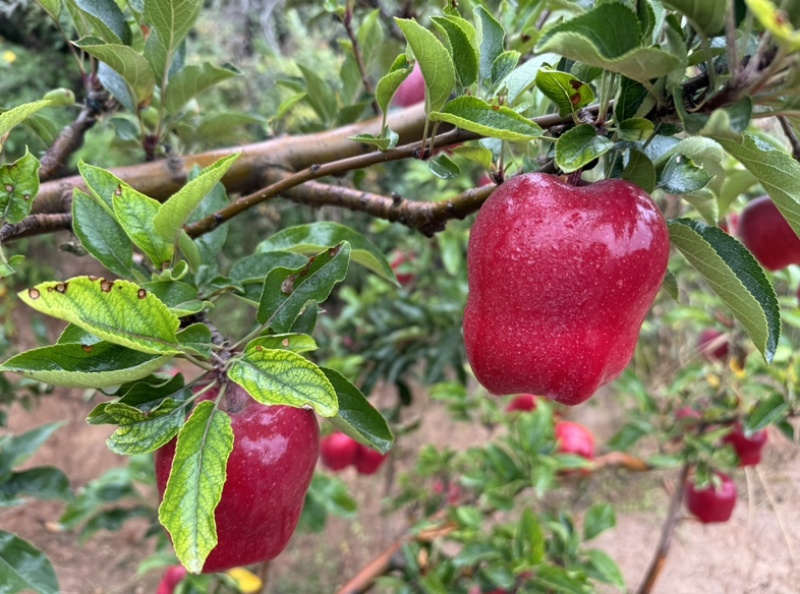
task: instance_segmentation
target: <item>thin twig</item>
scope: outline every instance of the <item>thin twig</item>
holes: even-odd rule
[[[342,21],[348,36],[351,42],[353,54],[362,79],[362,83],[366,92],[372,95],[373,91],[372,85],[368,74],[365,67],[361,50],[357,37],[352,27],[353,3],[348,1]],[[379,115],[381,111],[376,99],[373,97],[371,104],[374,114]]]
[[[794,159],[800,162],[800,140],[786,116],[778,116],[777,118],[785,135],[789,141]]]
[[[655,555],[649,567],[643,582],[637,590],[635,594],[650,594],[661,573],[666,562],[674,532],[679,520],[681,505],[690,468],[688,461],[682,467],[678,484],[672,494],[668,511],[656,551]]]
[[[755,472],[761,483],[770,506],[775,514],[780,530],[784,539],[793,569],[797,567],[797,561],[790,536],[775,498],[758,465],[754,466]]]
[[[108,104],[109,96],[107,91],[95,81],[89,91],[84,104],[76,120],[63,129],[56,140],[49,148],[40,161],[39,178],[42,182],[49,180],[57,176],[66,163],[69,157],[82,146],[86,132],[93,127],[100,115],[106,111]]]

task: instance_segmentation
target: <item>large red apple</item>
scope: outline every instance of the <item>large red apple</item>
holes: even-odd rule
[[[227,465],[227,478],[221,499],[215,513],[218,543],[205,562],[202,573],[211,573],[276,558],[285,547],[296,527],[319,453],[319,429],[314,412],[287,406],[267,406],[256,403],[239,385],[229,384],[224,405],[231,418],[234,443]],[[155,452],[157,488],[163,498],[175,453],[176,439]],[[216,397],[216,390],[212,389],[205,399]]]
[[[348,466],[353,465],[360,446],[355,440],[343,433],[339,432],[335,432],[322,439],[320,445],[320,458],[323,465],[331,470],[337,471],[342,470]]]
[[[746,433],[742,424],[737,422],[734,426],[732,431],[723,438],[723,442],[731,444],[735,450],[739,458],[739,466],[754,466],[761,462],[762,452],[768,438],[767,430],[761,430],[750,433]]]
[[[800,264],[800,240],[769,196],[763,196],[752,201],[742,210],[738,225],[738,233],[743,243],[766,269],[774,271],[782,269],[792,264]]]
[[[559,452],[567,454],[572,454],[583,457],[591,461],[594,457],[595,445],[594,437],[590,430],[581,424],[569,421],[558,421],[554,428],[554,433],[558,447]]]
[[[636,186],[624,180],[606,180],[578,188],[555,176],[535,173],[516,176],[497,188],[480,209],[470,235],[468,250],[469,293],[464,318],[464,335],[467,355],[478,380],[491,392],[499,395],[526,392],[544,395],[569,406],[585,401],[601,386],[616,378],[631,360],[641,324],[658,291],[665,274],[669,253],[669,236],[664,218],[651,198]]]
[[[408,107],[425,100],[425,81],[418,61],[416,62],[411,72],[399,86],[393,98],[392,103],[397,106],[402,107]]]
[[[685,488],[686,505],[688,510],[703,523],[719,523],[728,521],[732,514],[736,503],[737,495],[736,485],[730,477],[721,473],[716,474],[719,485],[711,484],[702,489],[698,489],[697,485],[690,481],[686,483]]]

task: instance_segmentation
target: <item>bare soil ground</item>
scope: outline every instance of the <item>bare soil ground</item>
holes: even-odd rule
[[[800,554],[800,454],[797,447],[774,432],[763,463],[755,470],[736,473],[741,499],[732,520],[728,524],[705,526],[687,518],[679,525],[666,566],[653,594],[795,594],[800,591],[800,573],[791,558]],[[323,594],[334,591],[402,534],[407,524],[400,513],[386,514],[382,508],[386,470],[374,477],[359,477],[349,470],[344,475],[360,505],[359,518],[352,522],[332,518],[322,535],[297,534],[285,553],[272,564],[267,592],[274,594]],[[154,592],[157,576],[136,577],[137,563],[151,552],[151,543],[143,538],[147,525],[132,521],[119,533],[101,533],[79,546],[75,535],[52,532],[47,525],[57,520],[64,505],[53,502],[33,502],[25,506],[0,511],[0,526],[30,540],[49,555],[57,569],[64,594],[138,594]],[[578,513],[594,500],[608,500],[618,507],[618,527],[601,537],[597,543],[621,564],[631,592],[641,581],[658,539],[673,474],[633,474],[610,471],[592,477],[575,504]],[[31,461],[30,465],[54,464],[66,472],[76,488],[125,460],[107,451],[104,442],[110,428],[86,425],[84,419],[92,405],[83,401],[81,391],[58,391],[31,414],[15,408],[10,416],[10,431],[19,432],[60,418],[69,420]],[[490,438],[485,430],[454,422],[437,405],[422,403],[427,408],[420,431],[402,443],[394,462],[398,471],[412,464],[419,446],[429,442],[465,448]],[[575,418],[593,428],[601,443],[620,423],[604,395],[593,398],[594,405],[576,409]]]

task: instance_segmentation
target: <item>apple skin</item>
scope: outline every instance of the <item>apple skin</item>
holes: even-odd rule
[[[703,354],[706,359],[712,362],[719,361],[723,361],[728,357],[729,351],[729,343],[727,339],[723,340],[718,340],[724,334],[716,329],[709,328],[702,331],[698,338],[697,345],[698,350]]]
[[[397,279],[401,286],[405,287],[412,283],[415,279],[415,275],[413,273],[405,272],[397,272],[400,267],[405,263],[412,263],[414,258],[411,255],[403,253],[398,253],[389,265],[395,273]]]
[[[399,107],[408,107],[424,101],[425,97],[425,81],[418,62],[416,62],[411,72],[398,88],[393,98],[392,103]]]
[[[481,207],[470,234],[468,249],[469,291],[463,325],[466,353],[478,381],[493,394],[537,393],[569,406],[587,400],[599,387],[615,379],[631,360],[642,322],[659,289],[666,272],[670,246],[666,222],[654,202],[643,190],[624,180],[606,180],[577,188],[552,175],[535,173],[516,176],[498,187]]]
[[[506,407],[506,412],[528,412],[536,409],[536,397],[532,394],[520,394],[513,399]]]
[[[589,429],[579,423],[568,421],[560,421],[555,424],[554,433],[558,446],[559,453],[572,454],[586,458],[588,460],[593,460],[595,451],[595,440],[593,435]]]
[[[738,233],[742,242],[752,253],[764,268],[773,271],[781,270],[792,264],[800,264],[800,240],[769,196],[763,196],[752,201],[742,210],[738,224]]]
[[[703,524],[728,522],[734,510],[737,498],[737,492],[736,485],[729,476],[717,472],[722,484],[717,488],[712,484],[703,489],[698,489],[695,483],[688,481],[685,486],[685,496],[687,509]]]
[[[167,568],[156,590],[156,594],[173,594],[178,584],[187,576],[188,572],[183,566],[175,565]]]
[[[236,405],[229,412],[235,442],[227,464],[227,479],[215,515],[218,543],[206,560],[202,573],[218,572],[275,558],[282,552],[296,527],[319,454],[319,428],[314,412],[287,406],[267,406],[257,403],[238,385],[230,384],[225,398]],[[159,493],[163,498],[175,453],[176,440],[174,439],[155,452],[156,477]],[[217,392],[213,388],[201,400],[214,398]]]
[[[733,430],[723,438],[723,442],[732,445],[736,452],[739,458],[739,466],[743,467],[748,466],[754,466],[760,463],[762,457],[763,449],[766,444],[768,439],[768,435],[765,429],[757,431],[747,435],[742,424],[737,422],[734,426]]]
[[[388,454],[382,454],[358,443],[359,447],[354,464],[358,473],[364,475],[371,475],[377,472],[388,456]]]
[[[320,458],[323,465],[327,468],[334,471],[340,471],[353,464],[359,449],[359,444],[355,440],[343,433],[339,432],[335,432],[321,439],[320,446]]]

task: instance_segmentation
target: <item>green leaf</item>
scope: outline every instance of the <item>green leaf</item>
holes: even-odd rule
[[[439,110],[444,106],[455,87],[456,79],[455,69],[452,58],[446,48],[434,35],[413,20],[395,18],[395,21],[405,36],[419,64],[425,81],[426,91],[425,99],[427,113]]]
[[[192,573],[200,573],[208,555],[217,543],[216,525],[214,513],[221,498],[226,476],[227,460],[233,448],[234,437],[229,416],[215,406],[214,402],[206,401],[198,404],[179,434],[171,472],[159,511],[159,520],[171,535],[176,554],[181,563]]]
[[[671,242],[700,273],[740,322],[768,363],[772,361],[780,333],[780,309],[774,290],[762,269],[747,249],[735,239],[720,229],[700,222],[686,219],[679,219],[668,222]]]
[[[19,435],[13,435],[7,434],[0,436],[0,478],[8,476],[12,470],[30,458],[58,428],[63,425],[65,421],[61,421],[40,426]]]
[[[240,153],[235,153],[219,160],[202,171],[202,173],[182,187],[178,192],[173,195],[160,207],[152,221],[152,225],[164,241],[171,244],[176,241],[183,226],[188,220],[192,212],[222,178],[235,160],[239,157]]]
[[[539,586],[544,592],[556,592],[559,594],[589,594],[595,590],[585,586],[585,576],[581,577],[575,572],[569,572],[565,569],[561,567],[545,565],[541,565],[537,567],[533,577],[529,580],[532,585]]]
[[[82,388],[99,388],[126,383],[146,376],[158,369],[169,360],[170,356],[159,356],[140,352],[107,342],[100,342],[93,345],[85,345],[72,343],[47,346],[23,352],[0,364],[0,371],[15,372],[38,381],[67,387]]]
[[[70,0],[82,11],[84,15],[91,23],[97,34],[107,42],[127,45],[131,44],[131,32],[124,14],[114,0]]]
[[[313,69],[300,64],[297,64],[306,82],[308,92],[305,98],[324,124],[332,122],[336,115],[338,109],[338,105],[335,94],[326,81],[321,78]]]
[[[586,513],[583,524],[583,536],[584,540],[591,540],[607,530],[616,526],[616,517],[614,509],[611,505],[604,503],[599,503],[591,506]]]
[[[122,277],[130,276],[132,267],[132,244],[125,232],[108,211],[101,201],[77,188],[73,192],[72,208],[73,220],[73,230],[86,250],[109,270],[115,274]]]
[[[558,106],[560,115],[564,117],[587,105],[594,100],[595,95],[590,86],[584,83],[571,74],[547,68],[541,68],[536,76],[536,85],[538,89]]]
[[[30,116],[43,108],[52,106],[52,100],[41,100],[23,104],[0,113],[0,139],[16,125],[22,122]]]
[[[284,333],[258,337],[250,341],[245,348],[245,353],[260,348],[265,349],[283,349],[298,353],[306,352],[315,350],[319,347],[312,337],[306,334],[292,333]]]
[[[619,137],[623,140],[635,142],[647,140],[654,132],[655,128],[653,122],[644,118],[629,118],[619,123],[617,130]]]
[[[101,40],[96,38],[84,38],[72,44],[105,63],[121,76],[129,86],[135,97],[137,104],[141,104],[152,96],[155,85],[155,78],[151,66],[143,56],[128,45],[106,44]]]
[[[339,372],[329,368],[321,367],[323,372],[333,387],[338,398],[339,413],[331,419],[334,425],[341,431],[360,442],[384,454],[390,450],[394,442],[394,437],[385,419],[377,409],[371,404],[360,390]]]
[[[3,262],[0,256],[0,278],[5,278],[12,275],[16,272],[16,268],[25,260],[25,256],[21,254],[17,254],[10,257],[7,261]]]
[[[68,477],[59,469],[52,467],[37,467],[30,469],[13,473],[6,481],[0,481],[0,506],[16,501],[23,497],[31,497],[41,500],[63,500],[68,501],[72,499],[73,495],[71,491]]]
[[[165,240],[160,233],[153,233],[154,221],[162,205],[157,201],[127,186],[123,186],[119,194],[114,194],[113,199],[114,211],[119,223],[132,242],[146,254],[159,271],[170,264],[174,254],[174,243]]]
[[[199,313],[203,308],[203,303],[198,298],[198,290],[194,287],[188,284],[178,281],[159,281],[143,284],[142,288],[153,294],[169,308],[171,312],[179,318]]]
[[[569,130],[560,137],[556,143],[555,156],[556,163],[561,170],[567,173],[580,169],[592,161],[609,151],[613,146],[613,142],[607,138],[598,134],[594,126],[590,124],[583,124]]]
[[[520,52],[514,51],[506,51],[498,55],[493,64],[491,78],[492,84],[495,85],[506,77],[517,65],[521,56]]]
[[[360,233],[346,226],[330,222],[318,222],[285,228],[262,242],[256,248],[257,253],[284,251],[295,252],[307,255],[317,254],[327,248],[332,248],[344,241],[350,244],[352,260],[390,282],[396,282],[394,273],[379,247]],[[231,274],[236,278],[240,278],[232,270]],[[266,276],[268,270],[264,270],[261,276]],[[282,266],[293,267],[289,264],[280,264]]]
[[[505,106],[491,105],[476,97],[463,96],[446,103],[443,111],[430,113],[429,118],[433,121],[443,121],[454,125],[462,129],[486,136],[511,141],[520,141],[533,139],[542,135],[543,131],[537,124]]]
[[[440,154],[428,161],[428,167],[432,173],[441,179],[448,180],[456,179],[459,176],[460,170],[457,164],[455,163],[444,154]]]
[[[411,73],[413,69],[408,62],[405,54],[402,54],[395,59],[388,73],[379,80],[376,86],[375,96],[381,110],[385,115],[388,111],[390,103],[397,90],[403,82]],[[375,140],[380,139],[371,135],[358,135],[358,137],[367,136]],[[389,139],[387,137],[386,142],[388,146]]]
[[[38,4],[39,3],[42,7],[49,15],[52,19],[57,21],[61,11],[61,0],[39,0]]]
[[[247,352],[233,362],[228,371],[228,377],[242,387],[257,401],[263,404],[275,404],[292,406],[300,408],[310,407],[323,417],[332,417],[338,413],[337,395],[333,387],[319,367],[296,353],[286,350],[266,349],[257,346],[252,350]]]
[[[746,429],[750,431],[756,431],[764,428],[782,418],[789,408],[789,404],[785,400],[782,394],[776,392],[759,402],[753,411],[750,413],[745,422]]]
[[[228,64],[218,67],[208,63],[187,66],[169,80],[166,93],[165,106],[168,112],[173,115],[177,114],[184,105],[193,98],[199,95],[216,84],[240,74],[239,70]]]
[[[311,258],[305,266],[296,269],[274,268],[265,279],[257,316],[259,323],[268,322],[270,328],[279,333],[289,331],[293,323],[307,303],[311,301],[321,303],[329,296],[335,284],[342,281],[346,276],[350,259],[350,244],[345,241]]]
[[[13,163],[0,166],[0,220],[4,219],[11,224],[19,223],[30,213],[34,199],[39,190],[39,182],[38,173],[40,166],[39,161],[26,150],[25,155]]]
[[[687,194],[705,187],[711,179],[711,176],[703,169],[694,165],[691,159],[679,155],[675,155],[669,160],[662,171],[657,187],[668,193],[675,194]]]
[[[662,0],[662,4],[667,8],[679,11],[686,16],[695,28],[706,37],[712,37],[721,33],[724,29],[726,13],[730,3],[726,0]]]
[[[119,426],[113,434],[107,439],[107,445],[112,452],[122,455],[132,455],[148,453],[154,451],[167,443],[177,434],[184,423],[185,414],[183,404],[167,397],[157,407],[145,413],[137,408],[119,402],[105,404],[104,413],[110,416]]]
[[[156,29],[150,33],[145,48],[145,55],[156,73],[157,78],[166,80],[166,76],[180,47],[182,42],[197,19],[203,6],[202,0],[144,0],[143,18]]]
[[[15,594],[32,591],[38,594],[59,594],[60,590],[55,570],[45,554],[26,541],[9,532],[0,530],[0,582],[4,594]]]
[[[784,217],[796,233],[800,235],[800,164],[785,152],[751,134],[747,133],[736,139],[714,137],[724,150],[744,165],[755,177],[772,199]]]
[[[522,514],[518,523],[516,524],[513,542],[513,549],[516,558],[529,565],[537,565],[542,562],[545,552],[545,538],[540,524],[538,520],[531,510],[525,509]]]
[[[184,351],[196,354],[206,359],[212,358],[213,348],[211,330],[205,323],[197,322],[186,327],[176,334],[179,343]]]
[[[496,90],[501,90],[504,86],[507,91],[507,104],[512,106],[523,93],[535,84],[536,78],[539,71],[542,67],[549,63],[558,63],[559,57],[553,54],[543,54],[531,58],[507,75]]]
[[[656,171],[652,162],[645,154],[638,150],[632,148],[629,152],[628,161],[623,170],[622,178],[634,183],[648,193],[652,192],[656,185]]]
[[[133,283],[123,280],[112,281],[87,277],[76,277],[62,282],[45,282],[18,294],[21,299],[32,308],[51,316],[68,321],[107,341],[150,354],[179,354],[175,334],[180,322],[159,299]]]
[[[456,73],[462,87],[468,87],[474,83],[478,77],[479,54],[477,44],[477,35],[474,27],[470,22],[462,18],[454,16],[444,17],[434,16],[430,19],[448,38]]]
[[[625,591],[625,582],[624,577],[618,565],[608,554],[601,550],[597,549],[591,549],[585,552],[590,569],[590,576],[594,577],[599,580],[617,587],[620,591]]]
[[[646,88],[642,84],[624,76],[621,79],[619,89],[614,107],[614,117],[617,122],[622,122],[636,116],[640,108],[649,94]]]
[[[663,50],[656,46],[646,47],[641,45],[642,32],[635,12],[626,5],[618,2],[606,2],[575,18],[556,24],[544,30],[536,47],[536,53],[553,52],[573,60],[621,74],[636,81],[645,82],[665,76],[676,70],[684,68],[686,63],[685,55],[677,55]]]
[[[122,188],[128,186],[125,182],[107,170],[79,161],[78,168],[80,173],[92,195],[98,199],[109,215],[115,218],[113,199],[115,195],[121,194]]]
[[[478,18],[481,25],[480,60],[480,75],[483,80],[491,80],[493,65],[498,56],[504,51],[505,41],[505,31],[500,23],[482,6],[477,6],[474,11]]]

